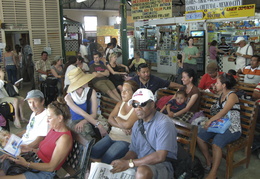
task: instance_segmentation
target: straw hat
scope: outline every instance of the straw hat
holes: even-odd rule
[[[87,83],[95,77],[95,75],[91,74],[86,74],[78,67],[70,71],[67,75],[70,81],[70,84],[68,88],[67,93],[69,93],[76,90],[77,89],[81,87],[85,84]]]

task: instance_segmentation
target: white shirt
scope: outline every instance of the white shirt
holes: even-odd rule
[[[69,65],[66,71],[65,75],[64,86],[64,90],[66,86],[69,85],[70,85],[70,81],[67,75],[71,70],[76,68],[76,66],[74,65]]]
[[[84,56],[88,56],[87,48],[88,47],[82,44],[80,46],[80,52],[83,59],[84,57],[84,61],[87,62],[88,62],[88,59]]]
[[[35,115],[34,111],[31,115],[30,120],[26,128],[26,132],[24,134],[22,138],[23,141],[22,144],[26,144],[27,145],[31,143],[39,136],[46,136],[49,130],[49,127],[47,121],[47,111],[45,108],[44,111],[41,113],[35,116]]]
[[[249,44],[245,45],[245,46],[241,48],[239,47],[237,50],[238,53],[245,55],[253,55],[253,51],[252,47]],[[238,56],[236,59],[236,71],[243,68],[247,65],[246,62],[246,58],[242,57],[243,56]],[[247,50],[248,47],[248,52]]]

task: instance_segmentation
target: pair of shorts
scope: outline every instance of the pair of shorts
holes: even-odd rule
[[[114,84],[109,80],[102,80],[98,81],[93,84],[95,88],[99,89],[99,90],[103,92],[101,93],[106,93],[110,90],[114,90],[115,88]]]
[[[222,134],[211,132],[207,132],[207,130],[203,128],[201,128],[198,134],[198,137],[204,141],[207,142],[211,139],[213,139],[212,144],[214,144],[221,148],[223,148],[228,144],[236,140],[241,136],[241,132],[237,131],[239,132],[230,133],[232,132],[228,129]]]
[[[174,177],[174,173],[172,165],[170,162],[165,161],[165,162],[160,163],[152,165],[145,165],[148,167],[152,170],[153,175],[153,179],[173,179]],[[135,170],[137,170],[137,167],[135,167]]]

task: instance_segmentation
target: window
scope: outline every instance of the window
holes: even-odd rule
[[[97,31],[97,17],[95,16],[84,16],[84,21],[85,31]]]

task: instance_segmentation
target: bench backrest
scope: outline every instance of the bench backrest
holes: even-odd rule
[[[72,132],[73,140],[74,138],[73,144],[73,148],[62,167],[66,172],[70,174],[70,177],[75,178],[84,179],[85,177],[85,173],[89,164],[90,158],[90,154],[93,144],[94,146],[95,139],[93,139],[89,141],[79,134]]]
[[[113,110],[117,103],[118,102],[113,99],[102,95],[101,98],[100,103],[100,107],[101,113],[107,120],[110,114]]]
[[[173,95],[175,95],[178,89],[159,89],[157,92],[157,100],[164,96]]]
[[[244,90],[242,91],[246,92],[247,96],[251,96],[252,97],[253,92],[256,87],[257,84],[253,84],[241,82],[238,82],[236,86],[235,87],[236,90]]]

